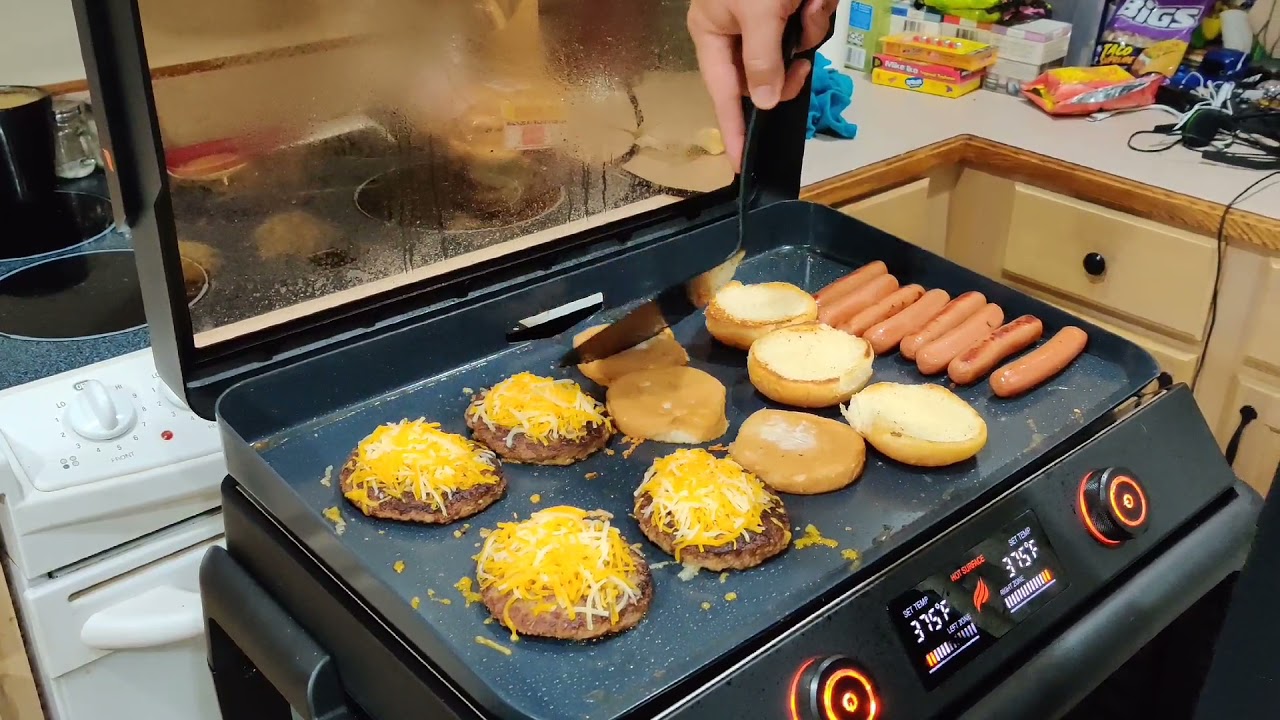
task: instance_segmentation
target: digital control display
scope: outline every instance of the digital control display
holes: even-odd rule
[[[1033,512],[1029,511],[968,551],[955,562],[899,596],[887,607],[891,620],[922,682],[930,690],[973,659],[1068,585],[1061,566]]]

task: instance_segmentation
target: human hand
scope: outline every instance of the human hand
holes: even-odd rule
[[[800,92],[811,69],[810,60],[798,60],[784,70],[782,39],[786,22],[803,4],[802,17],[803,30],[798,51],[810,50],[820,44],[827,36],[838,0],[691,0],[687,23],[696,51],[698,63],[711,98],[727,151],[736,170],[740,169],[745,130],[741,96],[748,94],[757,108],[769,110],[781,101],[792,99]]]

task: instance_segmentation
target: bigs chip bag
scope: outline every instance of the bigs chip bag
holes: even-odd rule
[[[1175,74],[1188,47],[1191,37],[1213,4],[1215,0],[1119,0],[1118,7],[1106,24],[1094,53],[1093,66],[1121,66],[1136,77],[1155,72],[1170,78]]]

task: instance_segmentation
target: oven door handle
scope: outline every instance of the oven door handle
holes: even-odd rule
[[[357,716],[347,706],[345,693],[332,658],[222,547],[210,548],[200,567],[200,587],[209,642],[209,664],[223,718],[290,718],[290,708],[305,720],[354,720]],[[270,687],[254,681],[262,678]]]
[[[80,638],[85,645],[98,650],[111,651],[149,648],[172,644],[200,636],[203,629],[200,597],[197,593],[170,586],[159,586],[97,612],[87,619],[81,629]]]

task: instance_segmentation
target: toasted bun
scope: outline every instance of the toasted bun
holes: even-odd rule
[[[727,391],[721,382],[706,372],[686,366],[677,366],[635,372],[622,377],[609,386],[606,397],[606,404],[615,426],[619,431],[632,438],[682,444],[699,444],[717,439],[727,431],[728,425],[725,410]]]
[[[578,370],[585,376],[603,387],[607,387],[619,378],[633,372],[661,367],[682,366],[687,364],[689,359],[688,354],[676,339],[669,327],[659,335],[634,347],[610,357],[577,366]],[[573,343],[576,348],[587,339],[604,329],[608,325],[599,325],[584,330],[573,338]]]
[[[931,384],[910,385],[891,383],[877,383],[858,393],[841,410],[847,420],[872,446],[891,459],[914,466],[935,467],[950,465],[972,458],[986,445],[988,428],[982,417],[965,401],[945,387]]]
[[[751,382],[763,395],[782,404],[809,408],[830,407],[847,401],[871,379],[874,354],[870,345],[865,340],[819,323],[808,323],[781,328],[762,337],[750,346],[747,365]]]
[[[776,491],[803,495],[825,493],[843,488],[857,479],[864,468],[866,455],[865,442],[855,430],[845,423],[807,413],[764,409],[753,414],[744,422],[729,449],[730,456],[746,469]]]
[[[732,280],[738,267],[745,256],[745,250],[740,250],[720,265],[704,273],[688,283],[687,288],[688,297],[695,307],[702,308],[707,307],[715,295]]]
[[[716,294],[706,309],[706,326],[711,335],[724,344],[743,350],[748,349],[754,341],[776,329],[813,321],[817,319],[817,304],[813,296],[796,286],[780,282],[746,285],[736,282],[730,282]]]

